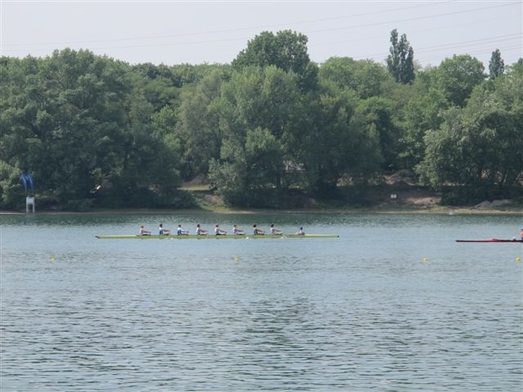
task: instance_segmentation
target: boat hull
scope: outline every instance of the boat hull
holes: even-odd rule
[[[228,239],[232,240],[251,239],[312,239],[339,238],[339,235],[321,234],[311,234],[299,235],[291,234],[287,235],[282,235],[97,235],[96,238],[101,239],[137,239],[142,240],[153,239],[166,240],[164,239],[175,240],[191,239],[204,240],[224,240]]]
[[[456,242],[460,242],[461,243],[465,242],[472,243],[523,243],[523,239],[517,240],[519,239],[501,239],[491,238],[493,239],[473,240],[456,240]]]

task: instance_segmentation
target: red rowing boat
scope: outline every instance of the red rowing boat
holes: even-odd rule
[[[493,239],[473,240],[456,240],[456,242],[463,242],[482,243],[523,243],[523,239],[515,239],[517,238],[511,239],[503,239],[491,238]]]

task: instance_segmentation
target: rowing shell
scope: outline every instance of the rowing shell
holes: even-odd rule
[[[493,239],[475,240],[456,240],[456,242],[460,242],[485,243],[523,243],[523,239],[517,240],[519,239],[501,239],[491,238]]]
[[[290,234],[288,235],[97,235],[96,238],[101,239],[138,239],[142,240],[149,239],[161,239],[159,240],[168,239],[174,240],[183,239],[196,239],[200,240],[207,239],[280,239],[307,239],[318,238],[316,239],[325,238],[339,238],[339,235],[321,234],[310,234],[300,235]]]
[[[97,235],[96,238],[101,239],[138,239],[142,240],[149,239],[161,239],[159,240],[168,239],[174,240],[183,239],[196,239],[200,240],[207,239],[276,239],[295,239],[328,238],[339,238],[339,235],[321,234],[310,234],[300,235],[290,234],[288,235]]]

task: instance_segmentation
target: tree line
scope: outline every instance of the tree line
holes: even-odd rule
[[[333,57],[318,65],[309,59],[306,35],[289,30],[263,33],[254,37],[230,64],[174,65],[130,64],[84,50],[58,49],[50,57],[0,58],[0,79],[3,86],[0,101],[0,209],[18,209],[25,195],[19,176],[31,172],[39,200],[81,210],[92,204],[107,207],[189,207],[193,201],[180,188],[182,182],[201,176],[208,179],[211,188],[231,206],[278,207],[283,197],[297,190],[322,198],[336,198],[341,185],[379,184],[384,172],[402,172],[421,185],[445,191],[447,203],[521,195],[523,176],[523,59],[506,67],[498,49],[493,51],[487,72],[479,60],[467,54],[455,55],[436,66],[423,68],[415,63],[413,49],[404,35],[392,30],[390,53],[384,65],[371,60],[355,60],[349,57]]]

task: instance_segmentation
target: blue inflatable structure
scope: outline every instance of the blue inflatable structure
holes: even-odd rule
[[[22,184],[26,193],[27,193],[29,189],[31,193],[34,194],[34,182],[32,174],[28,173],[22,173],[22,175],[20,177]]]

